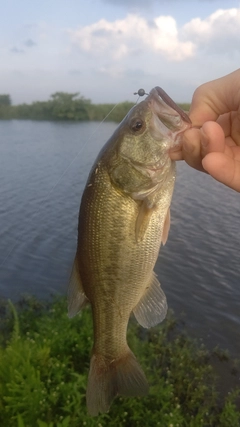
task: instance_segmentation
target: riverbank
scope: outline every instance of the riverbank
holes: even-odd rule
[[[114,104],[93,104],[90,100],[85,98],[77,93],[73,94],[62,92],[58,92],[50,96],[50,100],[44,101],[37,101],[30,104],[11,105],[11,101],[8,95],[8,105],[0,105],[0,119],[6,120],[9,119],[19,119],[59,121],[101,121],[105,119],[108,121],[120,122],[125,117],[128,112],[136,103],[127,101]],[[189,110],[190,104],[184,103],[186,104],[179,104],[180,107],[185,110]],[[138,98],[136,95],[136,102]]]
[[[41,427],[117,426],[141,426],[145,424],[149,426],[199,426],[238,427],[240,423],[240,410],[239,392],[236,385],[239,374],[239,363],[233,360],[224,352],[217,349],[210,353],[200,342],[191,340],[187,336],[181,323],[176,321],[171,314],[159,327],[146,330],[138,326],[134,320],[130,322],[128,338],[129,344],[144,369],[150,385],[149,395],[144,398],[116,398],[109,413],[92,419],[87,415],[85,403],[85,393],[92,341],[92,325],[90,309],[86,309],[79,315],[70,320],[66,313],[66,300],[61,298],[52,303],[42,303],[31,298],[27,298],[18,303],[16,308],[10,303],[1,305],[0,353],[0,425],[5,426],[31,427],[35,425]]]

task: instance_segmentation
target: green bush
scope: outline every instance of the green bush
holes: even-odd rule
[[[142,398],[127,398],[119,397],[114,401],[108,414],[93,418],[88,416],[85,403],[85,395],[90,355],[92,344],[92,323],[90,310],[86,309],[73,319],[69,320],[66,313],[66,301],[62,298],[51,305],[45,306],[29,298],[18,310],[11,304],[7,307],[1,334],[0,359],[0,425],[4,427],[43,427],[118,426],[139,427],[144,425],[167,427],[174,426],[185,427],[212,426],[223,427],[240,425],[240,414],[237,407],[239,391],[235,390],[220,398],[216,388],[216,381],[213,367],[210,363],[211,355],[204,347],[187,338],[178,328],[175,320],[171,317],[160,326],[147,331],[138,326],[135,322],[130,322],[128,338],[130,346],[138,358],[149,380],[150,386],[149,396]]]
[[[100,121],[105,120],[119,122],[125,117],[128,112],[136,103],[127,101],[116,104],[92,104],[91,100],[84,97],[78,93],[56,92],[50,96],[50,99],[46,101],[37,101],[27,104],[11,105],[10,95],[0,94],[0,119],[19,119],[42,120],[48,120],[57,121],[61,120],[68,121],[89,121],[87,120]],[[188,111],[191,104],[185,103],[183,104],[177,104],[184,110]]]

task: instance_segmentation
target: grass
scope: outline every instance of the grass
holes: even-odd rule
[[[95,418],[89,417],[86,411],[85,395],[90,355],[92,344],[92,323],[90,310],[86,309],[78,316],[69,320],[66,314],[66,299],[60,299],[48,306],[31,299],[22,302],[17,309],[10,302],[2,311],[2,323],[0,333],[0,425],[4,427],[44,427],[119,426],[138,427],[142,426],[181,427],[215,426],[220,427],[240,427],[239,399],[240,393],[236,388],[223,393],[219,391],[214,360],[223,365],[231,362],[225,353],[218,349],[211,353],[202,345],[190,339],[180,330],[176,321],[171,316],[160,326],[147,331],[139,327],[135,321],[130,322],[128,341],[131,347],[145,371],[151,387],[149,395],[144,398],[127,398],[119,397],[114,401],[109,413]],[[229,371],[225,376],[225,382],[232,382],[232,375]],[[234,373],[239,376],[238,367],[234,364]]]

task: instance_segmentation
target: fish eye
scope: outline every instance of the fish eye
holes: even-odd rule
[[[131,129],[135,132],[136,132],[142,129],[143,125],[143,121],[140,119],[136,119],[131,125]]]

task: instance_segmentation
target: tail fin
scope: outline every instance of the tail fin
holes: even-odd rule
[[[94,416],[108,411],[112,401],[118,394],[128,396],[142,396],[148,394],[148,384],[144,373],[131,350],[128,349],[127,353],[122,357],[111,362],[107,361],[100,355],[93,355],[91,360],[86,399],[87,397],[87,407],[90,415]]]

